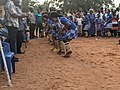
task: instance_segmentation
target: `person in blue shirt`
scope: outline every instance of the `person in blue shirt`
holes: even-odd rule
[[[106,13],[107,11],[106,15],[106,19],[105,28],[108,36],[111,36],[111,32],[110,34],[112,27],[112,20],[113,16],[108,8],[107,10]]]
[[[89,11],[90,14],[88,15],[90,23],[89,36],[93,36],[91,37],[95,36],[95,18],[96,20],[95,16],[94,11],[95,10],[91,9]]]
[[[49,16],[47,14],[43,14],[43,20],[46,20],[47,21],[47,25],[48,29],[47,31],[49,39],[47,40],[49,40],[49,44],[55,45],[53,46],[55,47],[51,49],[54,51],[59,51],[59,47],[58,40],[57,35],[58,37],[57,27],[57,23],[56,23],[49,19]]]
[[[85,36],[88,37],[88,33],[90,28],[90,23],[88,15],[88,13],[89,12],[85,11],[84,12],[83,25],[83,31]]]
[[[77,26],[74,24],[76,23],[74,23],[66,18],[67,17],[64,17],[60,15],[56,12],[52,12],[50,15],[50,19],[54,22],[58,24],[59,28],[59,32],[60,34],[59,35],[60,45],[64,50],[65,54],[64,57],[71,57],[69,56],[73,53],[72,52],[70,49],[69,43],[71,40],[76,38],[78,34]]]
[[[49,43],[52,44],[53,44],[52,34],[53,30],[52,26],[53,22],[53,21],[48,18],[48,22],[47,20],[48,26],[48,31],[47,29],[49,39]]]
[[[36,25],[36,37],[38,37],[38,30],[39,32],[39,37],[43,38],[44,37],[42,27],[42,13],[41,9],[38,9],[36,15],[35,13]]]

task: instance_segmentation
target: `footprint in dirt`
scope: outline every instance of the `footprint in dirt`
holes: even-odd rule
[[[85,62],[85,60],[83,59],[79,60],[82,62]]]
[[[107,53],[107,54],[103,56],[118,56],[118,54],[114,53]]]

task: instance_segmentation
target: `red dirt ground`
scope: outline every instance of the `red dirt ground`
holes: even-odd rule
[[[72,58],[66,59],[56,54],[55,52],[51,51],[52,46],[48,44],[47,39],[38,39],[32,40],[29,42],[27,50],[25,55],[21,55],[17,56],[20,57],[21,61],[17,63],[16,64],[16,73],[12,75],[12,82],[13,86],[10,88],[3,88],[2,85],[4,85],[5,80],[3,76],[0,71],[0,90],[120,90],[120,46],[118,45],[117,45],[119,38],[97,38],[99,39],[93,38],[79,38],[71,42],[71,46],[73,50],[73,53],[71,57]]]

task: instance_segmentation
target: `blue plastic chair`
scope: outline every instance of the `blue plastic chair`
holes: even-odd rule
[[[12,66],[13,73],[15,73],[15,64],[14,57],[14,53],[10,51],[10,47],[9,43],[5,42],[2,42],[4,52],[6,60],[7,65],[10,78],[11,78],[11,64]],[[1,66],[3,71],[4,71],[4,64],[2,59],[2,55],[0,55]]]
[[[8,34],[8,30],[6,28],[2,28],[1,30],[0,28],[0,36],[2,36],[6,37],[5,42],[8,42],[9,37]]]

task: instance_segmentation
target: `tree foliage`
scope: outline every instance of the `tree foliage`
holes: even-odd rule
[[[104,4],[107,8],[109,5],[113,5],[113,1],[112,3],[113,0],[51,0],[52,4],[55,4],[56,2],[56,6],[57,6],[63,10],[67,11],[72,10],[78,10],[82,8],[83,9],[88,9],[92,8],[97,9],[103,6]],[[61,3],[63,4],[58,4]]]
[[[40,3],[36,0],[22,0],[22,8],[23,12],[28,12],[28,11],[30,7],[34,7],[35,9],[40,6],[39,5],[39,4],[36,3]]]
[[[30,4],[31,0],[22,0],[22,8],[23,12],[25,12],[29,10],[29,2]]]

